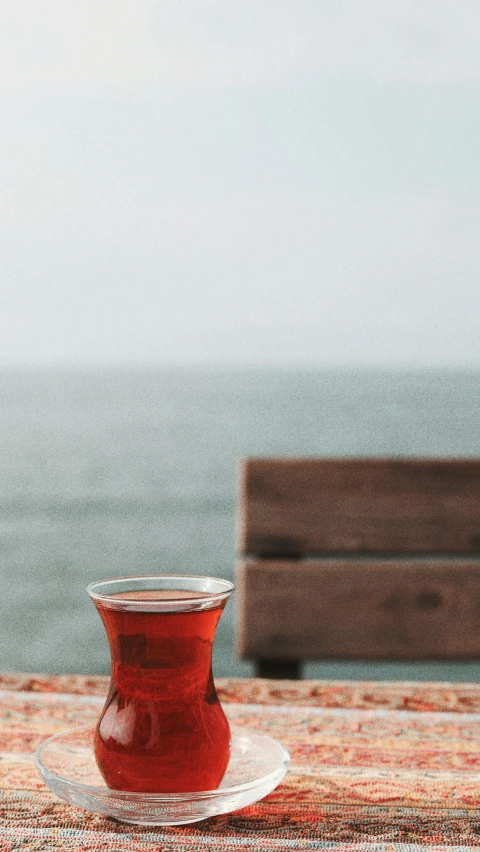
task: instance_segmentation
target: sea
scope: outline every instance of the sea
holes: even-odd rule
[[[0,372],[0,671],[108,673],[110,659],[103,626],[84,588],[90,581],[120,575],[178,572],[234,578],[237,469],[239,459],[246,456],[480,456],[480,370],[453,369],[449,370],[157,367],[98,367],[2,368]],[[380,679],[480,680],[478,663],[344,663],[332,661],[306,664],[305,677]],[[222,617],[213,651],[215,676],[251,676],[253,665],[235,657],[235,607],[232,599]]]

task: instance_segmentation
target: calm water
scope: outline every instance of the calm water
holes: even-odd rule
[[[107,672],[109,656],[100,621],[83,588],[89,581],[113,575],[172,571],[233,577],[236,461],[243,455],[480,455],[480,372],[373,372],[266,370],[203,370],[193,369],[0,371],[0,555],[3,583],[0,604],[0,669],[61,672]],[[480,680],[480,668],[475,664],[418,667],[316,665],[306,673],[329,676],[466,678]],[[250,665],[235,660],[233,648],[233,603],[229,604],[217,634],[215,674],[250,674]]]

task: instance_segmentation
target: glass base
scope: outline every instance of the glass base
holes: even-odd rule
[[[280,783],[288,768],[289,754],[280,743],[268,736],[246,728],[231,726],[232,740],[231,756],[227,771],[218,789],[192,793],[165,794],[127,792],[112,790],[105,785],[97,767],[93,751],[93,727],[83,728],[54,735],[38,747],[35,758],[37,768],[46,785],[57,795],[69,803],[81,808],[129,823],[154,826],[178,825],[194,822],[242,808],[259,800],[269,793]]]

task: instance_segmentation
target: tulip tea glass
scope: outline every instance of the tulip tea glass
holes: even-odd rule
[[[216,692],[211,669],[212,649],[216,628],[225,605],[233,590],[233,584],[225,580],[201,576],[163,575],[111,579],[93,583],[87,589],[102,619],[109,641],[111,656],[111,682],[106,702],[95,730],[94,747],[96,761],[108,787],[113,790],[153,793],[176,793],[212,790],[218,787],[226,770],[230,755],[230,729]]]

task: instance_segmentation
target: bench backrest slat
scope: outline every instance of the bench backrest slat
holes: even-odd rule
[[[246,459],[241,465],[241,500],[238,543],[240,552],[267,555],[298,555],[312,553],[371,552],[418,553],[480,553],[480,459]]]

